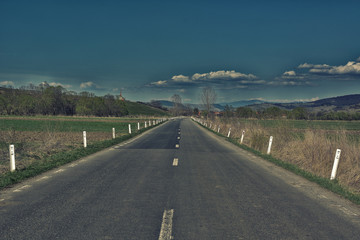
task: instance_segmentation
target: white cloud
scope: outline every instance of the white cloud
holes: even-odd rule
[[[180,75],[175,75],[177,76],[173,76],[171,79],[176,82],[189,82],[190,80],[188,76]]]
[[[191,76],[182,75],[182,74],[173,76],[168,80],[161,80],[156,82],[152,82],[149,86],[166,87],[174,88],[178,91],[185,91],[189,87],[209,85],[210,84],[215,86],[219,89],[247,88],[250,86],[259,85],[266,85],[266,81],[260,79],[256,76],[252,74],[246,74],[237,72],[233,70],[230,71],[226,70],[221,70],[205,73],[196,73]]]
[[[14,86],[14,82],[10,81],[2,81],[1,83],[0,81],[0,85],[7,86]]]
[[[303,63],[305,64],[301,64],[297,67],[300,68],[308,68],[323,69],[329,68],[332,66],[325,64],[313,64]]]
[[[162,81],[161,80],[156,82],[151,83],[151,85],[160,86],[166,85],[167,83],[167,81],[166,80]]]
[[[90,82],[84,82],[80,84],[80,88],[83,89],[91,89],[95,90],[104,89],[104,88],[98,85],[93,82],[89,81]]]
[[[299,69],[303,69],[307,68],[309,73],[312,74],[319,74],[340,75],[356,75],[360,74],[360,57],[355,60],[357,61],[348,61],[347,65],[332,66],[325,64],[311,64],[305,63],[298,66]]]
[[[276,77],[277,81],[272,81],[267,83],[268,85],[281,86],[299,86],[308,85],[312,85],[311,82],[307,81],[294,81],[298,79],[284,80],[282,80],[278,78],[277,79]]]
[[[296,76],[296,75],[295,71],[287,71],[282,74],[285,76]]]
[[[71,85],[65,84],[65,85],[60,83],[52,82],[47,84],[49,84],[49,85],[54,87],[59,86],[60,86],[67,89],[67,88],[71,88],[73,86]]]
[[[220,79],[254,79],[258,78],[254,75],[252,74],[245,74],[237,72],[233,71],[235,70],[227,71],[222,70],[220,71],[212,72],[200,74],[198,73],[194,74],[191,79],[194,80],[201,80]]]
[[[324,73],[337,75],[348,74],[360,74],[360,62],[349,61],[346,65],[334,66],[329,67],[331,68],[325,69],[320,69],[314,68],[309,70],[309,72],[314,73]]]
[[[80,86],[81,89],[90,88],[95,87],[95,84],[92,82],[83,82],[85,83],[81,83]]]

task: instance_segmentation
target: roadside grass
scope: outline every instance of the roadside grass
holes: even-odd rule
[[[294,164],[280,160],[271,155],[265,154],[260,151],[254,149],[243,144],[240,144],[238,138],[228,138],[224,135],[216,132],[209,128],[197,123],[202,127],[214,133],[219,136],[224,137],[228,141],[235,145],[260,157],[279,166],[296,174],[303,177],[308,180],[316,183],[320,186],[333,192],[351,201],[356,204],[360,205],[360,194],[354,192],[345,186],[341,185],[336,179],[332,180],[316,175],[301,168]]]
[[[34,162],[28,166],[20,170],[17,170],[13,172],[7,172],[4,174],[0,174],[0,190],[4,188],[32,177],[70,162],[74,161],[115,145],[127,140],[140,134],[156,126],[152,126],[147,128],[143,128],[131,134],[123,135],[114,139],[101,141],[90,144],[85,148],[82,147],[70,150],[58,152],[59,153],[52,154],[39,161]]]

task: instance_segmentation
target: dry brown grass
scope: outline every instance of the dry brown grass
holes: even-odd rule
[[[48,131],[42,132],[18,131],[11,130],[7,131],[0,131],[0,174],[4,173],[9,171],[9,144],[16,144],[15,154],[16,152],[16,165],[17,169],[22,169],[34,162],[54,153],[71,149],[83,146],[83,141],[82,132],[62,132]],[[111,133],[97,132],[87,132],[87,141],[89,145],[92,142],[101,141],[109,139],[112,137]],[[116,136],[120,136],[118,132]]]
[[[271,151],[271,155],[284,161],[292,163],[305,170],[322,177],[330,178],[333,163],[335,155],[336,149],[341,149],[341,153],[340,162],[337,174],[337,179],[342,185],[347,186],[355,192],[360,192],[360,146],[359,142],[348,138],[349,133],[354,134],[354,131],[338,130],[305,129],[301,130],[292,128],[279,122],[280,127],[272,128],[265,128],[253,122],[247,123],[240,122],[235,119],[224,121],[220,119],[211,120],[213,126],[215,124],[221,128],[220,134],[227,135],[229,128],[231,128],[231,137],[240,140],[243,130],[245,130],[244,144],[263,153],[266,153],[269,137],[273,136],[273,143]]]

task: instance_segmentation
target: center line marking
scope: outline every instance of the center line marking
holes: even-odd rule
[[[173,239],[172,234],[172,222],[174,211],[174,209],[170,209],[172,210],[165,210],[163,214],[161,229],[159,237],[159,240],[169,240]]]
[[[178,166],[178,158],[174,158],[173,162],[173,166]]]

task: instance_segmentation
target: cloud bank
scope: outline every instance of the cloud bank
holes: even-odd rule
[[[2,81],[1,83],[0,81],[0,86],[14,86],[14,82],[10,81]]]
[[[251,86],[258,85],[262,85],[266,83],[265,81],[260,79],[256,76],[252,74],[246,74],[234,71],[234,70],[222,70],[218,71],[214,71],[206,73],[196,73],[191,76],[187,76],[182,74],[173,76],[168,80],[161,80],[151,83],[150,86],[156,87],[160,87],[179,88],[183,89],[187,87],[200,87],[208,85],[211,85],[219,89],[236,88],[247,88]]]
[[[84,82],[80,84],[80,89],[87,90],[103,90],[104,88],[98,85],[91,81],[87,81],[89,82]]]
[[[297,66],[297,71],[293,70],[285,71],[280,77],[276,77],[274,81],[267,82],[270,85],[295,86],[307,85],[312,86],[316,85],[320,81],[335,80],[339,81],[350,80],[360,80],[360,57],[353,61],[349,61],[344,65],[333,66],[326,64],[320,64],[304,63]]]

